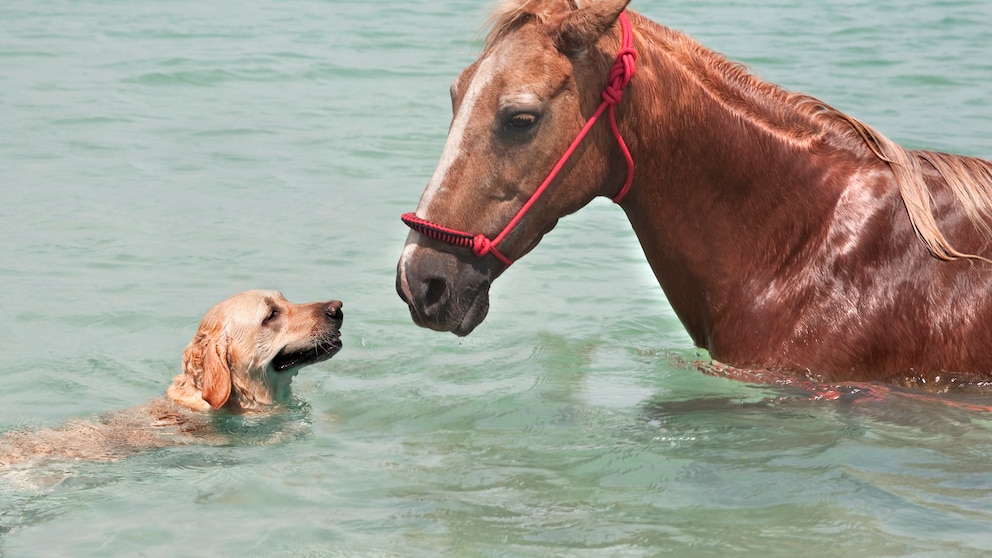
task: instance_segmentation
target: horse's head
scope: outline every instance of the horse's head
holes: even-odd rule
[[[598,113],[607,73],[621,43],[618,34],[609,32],[629,0],[603,0],[579,9],[572,0],[519,0],[506,4],[496,16],[482,55],[458,76],[451,88],[453,118],[439,163],[420,200],[414,219],[424,226],[410,232],[397,269],[397,292],[408,304],[415,323],[425,327],[467,336],[488,313],[490,284],[515,260],[532,250],[560,218],[581,208],[598,195],[614,195],[623,183],[623,172],[617,172],[616,149],[606,126],[597,126],[552,179],[548,175],[591,116]],[[453,245],[450,233],[461,234],[467,242]],[[543,186],[539,199],[532,197]]]

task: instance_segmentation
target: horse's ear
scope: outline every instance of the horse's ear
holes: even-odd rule
[[[597,41],[605,33],[611,28],[626,7],[630,0],[602,0],[573,10],[563,15],[559,20],[554,41],[556,48],[565,55],[572,57],[580,55]]]

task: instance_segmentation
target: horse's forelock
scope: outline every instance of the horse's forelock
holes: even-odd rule
[[[488,24],[489,31],[486,38],[486,44],[489,45],[527,21],[534,19],[543,24],[550,21],[563,12],[574,10],[578,7],[576,2],[572,0],[505,0],[498,5],[489,19]]]

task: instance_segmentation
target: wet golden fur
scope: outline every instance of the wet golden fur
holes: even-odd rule
[[[292,304],[277,291],[254,290],[237,294],[215,305],[205,314],[193,339],[184,351],[182,372],[175,377],[164,398],[139,406],[112,412],[91,420],[72,420],[58,427],[36,431],[14,431],[0,435],[0,466],[41,457],[98,460],[113,460],[154,448],[189,443],[227,443],[227,439],[211,428],[211,411],[222,409],[230,413],[250,413],[263,411],[288,400],[291,381],[301,367],[330,358],[340,349],[341,303],[336,301],[305,304]]]

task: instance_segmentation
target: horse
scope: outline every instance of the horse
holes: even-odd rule
[[[687,36],[627,9],[628,0],[603,0],[578,6],[574,0],[509,0],[496,8],[479,58],[458,75],[451,88],[453,116],[440,160],[414,212],[402,217],[411,228],[397,266],[396,288],[418,326],[467,336],[488,314],[490,285],[514,262],[530,252],[561,218],[575,212],[600,195],[613,198],[623,210],[666,297],[691,338],[715,362],[745,370],[763,370],[819,382],[877,382],[945,390],[951,386],[988,384],[992,373],[992,162],[973,157],[903,148],[873,128],[815,98],[765,81]],[[601,114],[608,114],[611,126],[595,124]]]

